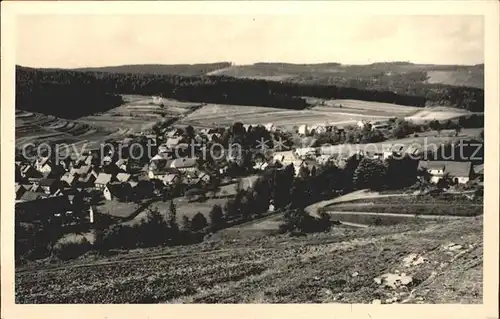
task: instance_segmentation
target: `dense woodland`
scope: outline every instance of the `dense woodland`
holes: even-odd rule
[[[438,84],[425,84],[411,80],[415,74],[410,73],[388,86],[381,81],[369,81],[365,79],[352,80],[336,85],[329,85],[276,82],[252,79],[241,79],[225,76],[191,76],[155,74],[97,72],[83,72],[67,70],[43,70],[21,67],[16,68],[16,108],[65,117],[76,117],[109,109],[121,103],[121,98],[114,94],[160,95],[184,101],[245,105],[265,106],[292,109],[305,109],[308,105],[302,96],[309,96],[321,98],[354,99],[392,103],[422,107],[427,104],[442,105],[449,105],[477,112],[484,112],[484,90],[475,88],[449,86]]]
[[[86,68],[72,69],[75,71],[80,71],[120,73],[152,74],[195,76],[203,75],[210,72],[229,67],[233,64],[230,62],[216,62],[218,63],[195,64],[185,64],[169,65],[151,64],[143,65],[145,64],[132,65],[112,66],[106,67]]]

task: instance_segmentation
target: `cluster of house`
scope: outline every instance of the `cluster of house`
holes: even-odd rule
[[[315,124],[311,125],[303,124],[298,127],[297,132],[299,135],[304,136],[309,136],[315,134],[320,134],[331,131],[335,129],[337,133],[340,133],[344,131],[344,128],[336,126],[336,125],[332,123],[333,124],[318,123],[320,124]]]
[[[391,126],[389,122],[387,121],[367,121],[361,120],[357,122],[357,126],[362,129],[363,129],[366,127],[370,127],[372,131],[373,130],[386,130],[390,128]]]
[[[474,165],[470,162],[444,161],[420,161],[418,165],[418,170],[425,170],[429,174],[430,182],[433,183],[437,183],[446,176],[452,179],[453,182],[457,184],[465,184],[474,179],[478,179],[478,183],[482,183],[484,179],[484,173],[483,164],[478,165]]]
[[[62,210],[71,211],[76,204],[81,205],[87,190],[97,190],[107,201],[116,199],[128,201],[136,195],[141,194],[142,198],[160,193],[162,188],[180,184],[202,187],[210,183],[211,176],[198,167],[198,160],[193,154],[189,154],[188,145],[182,142],[182,130],[172,129],[164,132],[163,143],[157,146],[157,153],[143,171],[131,169],[131,161],[108,154],[102,158],[94,152],[83,154],[74,160],[69,158],[56,163],[50,157],[40,157],[31,162],[16,159],[16,184],[15,189],[16,209],[36,213],[42,206],[44,211],[58,212]],[[281,152],[274,152],[270,161],[263,156],[253,158],[254,170],[264,170],[271,165],[278,163],[285,167],[293,163],[296,175],[300,174],[300,167],[314,168],[332,161],[340,167],[351,154],[322,148],[305,147]],[[431,162],[421,161],[418,168],[428,170],[432,182],[437,182],[445,176],[450,176],[456,183],[465,183],[478,176],[482,176],[482,169],[474,167],[470,162],[438,161]],[[414,155],[421,154],[423,150],[412,145],[408,146],[396,145],[381,152],[366,152],[362,155],[373,158],[386,159],[395,154],[407,153]],[[223,150],[224,154],[221,161],[220,174],[224,175],[231,161],[240,165],[242,160],[227,150]],[[214,140],[221,137],[221,129],[201,129],[194,137],[206,140]],[[172,156],[173,150],[186,150],[187,156]],[[277,129],[270,123],[266,129],[271,131]],[[150,138],[157,142],[158,138],[152,134]],[[381,123],[372,123],[372,127],[377,125]],[[327,130],[318,127],[312,129]],[[244,125],[247,130],[249,125]]]
[[[425,170],[429,173],[431,183],[437,183],[446,176],[450,177],[455,184],[464,184],[475,179],[482,184],[484,172],[483,164],[478,165],[474,165],[469,161],[434,161],[420,160],[418,164],[417,170]],[[277,162],[285,166],[292,164],[295,169],[295,174],[298,175],[300,167],[306,167],[309,169],[331,162],[338,166],[342,167],[347,159],[354,154],[350,153],[341,154],[341,153],[334,154],[322,153],[322,148],[315,148],[310,147],[306,148],[300,148],[288,151],[280,152],[275,152],[272,159],[273,163]],[[406,146],[397,145],[388,150],[381,152],[368,152],[356,151],[356,153],[373,159],[385,160],[395,155],[399,155],[403,152],[414,155],[420,154],[422,150],[414,145]]]
[[[320,134],[331,131],[336,130],[337,133],[340,133],[344,131],[344,128],[338,125],[338,123],[318,123],[310,125],[304,124],[300,125],[297,129],[297,133],[302,136],[309,136],[315,134]],[[356,126],[362,129],[366,127],[370,127],[372,131],[373,130],[386,130],[390,129],[391,125],[388,121],[369,121],[361,120],[356,122]]]
[[[210,182],[210,176],[197,168],[197,158],[183,158],[171,159],[166,156],[162,156],[163,153],[159,153],[152,158],[148,168],[148,176],[150,180],[157,180],[167,186],[182,183],[187,185],[206,184]]]
[[[16,209],[26,211],[32,211],[43,206],[44,211],[59,213],[61,209],[66,209],[72,206],[74,197],[78,198],[88,196],[87,190],[93,189],[101,191],[106,199],[111,199],[116,196],[120,196],[119,189],[123,189],[125,184],[132,188],[136,182],[132,177],[129,160],[125,159],[113,160],[112,156],[108,155],[101,159],[96,154],[86,153],[75,159],[68,158],[56,163],[49,157],[39,157],[33,162],[16,160],[16,183],[15,187]]]

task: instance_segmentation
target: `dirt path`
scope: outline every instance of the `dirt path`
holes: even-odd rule
[[[308,213],[313,216],[317,216],[320,209],[329,205],[339,203],[352,201],[360,199],[380,198],[384,197],[405,196],[412,196],[407,194],[380,194],[376,192],[371,192],[367,190],[359,190],[330,200],[326,200],[315,203],[306,207],[305,210]]]
[[[440,215],[423,215],[407,214],[385,213],[366,212],[352,211],[328,211],[329,214],[340,215],[344,214],[355,215],[371,215],[376,216],[399,217],[405,217],[412,218],[416,217],[426,219],[460,219],[469,217],[478,217],[476,216],[462,216]]]
[[[381,194],[374,192],[370,192],[366,190],[360,190],[330,200],[320,201],[305,208],[305,211],[312,216],[318,217],[318,213],[320,209],[333,204],[348,202],[360,199],[366,199],[388,197],[392,197],[413,196],[409,194]],[[334,210],[326,212],[332,215],[364,215],[388,217],[399,217],[414,218],[418,215],[413,214],[380,213],[370,212],[348,211],[339,211]],[[436,220],[440,219],[453,220],[475,216],[461,216],[439,215],[419,215],[417,216],[423,219],[432,219]],[[348,226],[361,227],[368,227],[368,225],[346,222],[340,222]]]

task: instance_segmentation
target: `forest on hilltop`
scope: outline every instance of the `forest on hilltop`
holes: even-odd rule
[[[294,109],[305,109],[308,105],[302,97],[307,96],[329,99],[352,99],[382,102],[422,107],[429,104],[452,106],[476,112],[484,112],[484,90],[477,88],[461,87],[439,84],[427,84],[412,80],[414,75],[396,77],[389,89],[380,84],[376,85],[365,79],[332,85],[269,81],[257,79],[245,79],[226,76],[187,76],[171,74],[123,73],[47,69],[43,70],[17,66],[16,71],[16,108],[70,118],[98,112],[102,112],[121,104],[121,94],[158,95],[183,101],[241,105],[250,105]]]

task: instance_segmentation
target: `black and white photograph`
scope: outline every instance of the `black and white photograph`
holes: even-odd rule
[[[492,195],[497,206],[485,207],[485,191],[499,174],[484,165],[490,159],[498,167],[498,148],[485,149],[487,112],[485,93],[485,15],[475,14],[333,14],[233,14],[113,13],[110,9],[105,13],[26,13],[15,17],[14,105],[2,104],[2,109],[11,107],[15,135],[8,144],[2,133],[2,147],[15,146],[13,166],[2,165],[2,174],[12,170],[13,198],[5,198],[3,182],[1,199],[12,202],[14,304],[393,304],[484,304],[485,293],[485,214],[498,214],[498,193]]]

